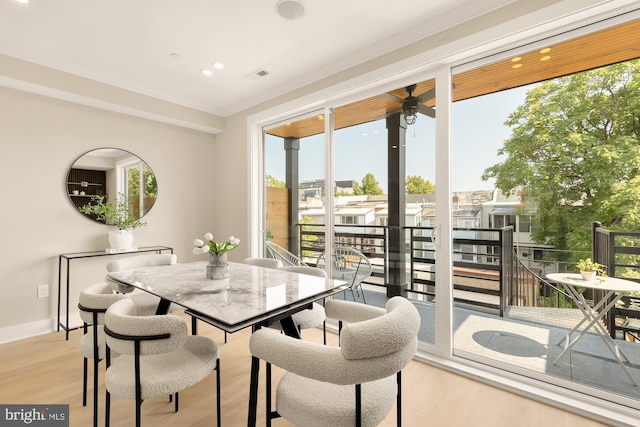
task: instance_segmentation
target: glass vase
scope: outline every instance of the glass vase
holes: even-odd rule
[[[209,252],[209,261],[206,267],[206,278],[215,280],[219,279],[223,279],[229,277],[228,269],[227,256],[227,252],[219,254]]]

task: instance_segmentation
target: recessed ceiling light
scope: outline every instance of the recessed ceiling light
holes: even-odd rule
[[[547,53],[551,51],[551,48],[547,47],[548,48],[544,48],[539,51],[539,53],[543,54]]]
[[[203,75],[208,76],[212,76],[213,74],[213,72],[211,70],[207,69],[203,69],[202,72]]]
[[[216,62],[213,64],[214,68],[215,68],[220,70],[224,68],[224,64],[217,62]]]
[[[302,17],[305,13],[305,5],[299,0],[279,0],[276,4],[275,8],[277,13],[281,16],[286,19],[294,20]]]
[[[178,53],[170,53],[169,56],[174,59],[178,59],[180,58],[180,54]]]
[[[511,62],[517,62],[521,60],[523,58],[519,56],[517,57],[515,57],[511,59]]]
[[[544,56],[540,58],[540,61],[546,61],[552,58],[550,57],[552,56],[546,55],[548,56]]]
[[[18,2],[23,4],[27,4],[30,3],[30,0],[15,0]]]
[[[515,64],[511,67],[515,69],[522,67],[524,65],[521,63],[516,63],[518,64]]]

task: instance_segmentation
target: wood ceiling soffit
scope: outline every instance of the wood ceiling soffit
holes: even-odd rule
[[[452,98],[454,102],[543,81],[640,57],[640,19],[625,24],[551,46],[550,52],[540,53],[541,49],[520,55],[521,59],[515,62],[510,58],[457,74],[453,76],[454,89]],[[334,127],[340,129],[377,120],[400,108],[401,104],[381,96],[376,96],[335,108],[334,113]],[[315,116],[268,130],[267,133],[275,136],[300,138],[324,133],[324,121]],[[418,84],[412,95],[418,96],[434,88],[435,80],[431,79]],[[399,88],[388,93],[404,99],[408,94],[405,88]],[[435,107],[435,98],[423,99],[423,105]],[[550,56],[549,60],[541,61],[543,56]],[[523,64],[518,68],[512,68],[516,64]]]

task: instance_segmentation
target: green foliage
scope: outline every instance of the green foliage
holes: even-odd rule
[[[426,180],[420,176],[408,176],[406,180],[406,190],[408,194],[426,194],[435,193],[435,186],[428,180]]]
[[[300,225],[304,226],[298,229],[308,231],[317,228],[318,223],[314,221],[308,216],[303,215],[302,219],[299,222]],[[301,240],[301,244],[305,247],[305,243],[315,242],[318,241],[318,236],[312,235],[303,235],[301,238],[299,235],[299,240]],[[306,257],[313,256],[313,252],[307,250],[303,250],[301,254],[302,257]]]
[[[140,195],[140,166],[136,167],[131,167],[127,169],[127,179],[128,193],[132,199]],[[157,193],[157,181],[154,174],[148,165],[144,164],[145,171],[144,180],[144,197],[156,197]]]
[[[129,204],[128,201],[123,193],[117,193],[116,202],[110,202],[103,196],[99,195],[91,197],[91,202],[81,207],[79,211],[87,215],[94,215],[96,219],[110,225],[115,225],[118,229],[123,230],[134,229],[148,224],[137,217],[130,216]]]
[[[527,93],[526,101],[511,114],[505,124],[512,128],[512,133],[498,152],[505,160],[485,170],[483,179],[495,178],[497,187],[506,194],[516,189],[526,195],[526,202],[538,205],[532,236],[535,242],[553,245],[556,249],[589,250],[591,241],[590,226],[592,221],[600,221],[605,228],[616,230],[637,230],[640,226],[640,90],[640,59],[560,78],[541,83]]]
[[[353,187],[354,195],[379,195],[383,194],[383,190],[380,187],[378,182],[375,177],[372,173],[367,173],[363,178],[360,186],[358,183],[354,183]]]
[[[593,262],[591,258],[584,259],[580,259],[576,264],[576,268],[577,267],[579,271],[596,271],[597,274],[601,275],[605,275],[605,271],[600,264]]]
[[[266,176],[266,186],[269,187],[282,188],[286,188],[286,185],[284,181],[279,180],[268,173]]]

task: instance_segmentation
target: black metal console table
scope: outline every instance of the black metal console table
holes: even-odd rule
[[[77,329],[81,326],[69,328],[69,298],[70,276],[70,261],[76,259],[91,258],[95,257],[121,255],[133,255],[147,252],[154,252],[159,254],[165,251],[173,252],[173,248],[165,246],[150,246],[148,247],[140,247],[133,251],[110,253],[103,251],[94,251],[59,254],[58,290],[57,319],[57,332],[62,327],[65,331],[65,339],[68,340],[69,336],[69,330]],[[61,300],[63,259],[66,260],[66,315],[64,324],[61,321]]]

